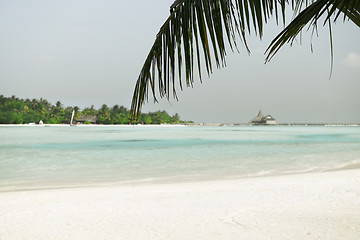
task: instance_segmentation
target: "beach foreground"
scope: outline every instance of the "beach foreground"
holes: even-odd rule
[[[340,171],[269,177],[187,183],[124,186],[45,190],[0,193],[0,239],[13,240],[24,239],[28,240],[77,239],[110,239],[148,240],[157,239],[171,240],[214,239],[238,240],[243,239],[261,240],[266,239],[300,239],[359,239],[360,233],[360,169]]]

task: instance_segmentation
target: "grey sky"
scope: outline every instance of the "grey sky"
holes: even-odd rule
[[[15,95],[21,98],[44,98],[54,103],[59,99],[64,105],[86,107],[93,104],[97,107],[104,103],[110,106],[117,104],[130,107],[133,88],[144,61],[160,27],[169,14],[169,7],[174,0],[139,1],[95,0],[63,0],[59,1],[37,0],[1,0],[0,5],[0,94],[7,96]],[[319,27],[319,37],[313,37],[314,53],[310,49],[311,34],[307,31],[303,34],[302,43],[284,47],[269,64],[264,65],[264,52],[271,40],[282,27],[271,24],[266,26],[264,39],[260,42],[254,35],[249,38],[252,53],[249,57],[242,48],[240,54],[228,51],[227,67],[221,70],[215,70],[213,75],[209,78],[204,77],[204,84],[196,81],[194,88],[186,88],[183,92],[179,92],[179,102],[162,100],[158,105],[151,101],[144,106],[144,111],[167,110],[170,114],[179,113],[182,119],[193,120],[200,122],[247,122],[256,115],[260,107],[265,114],[271,114],[280,122],[360,122],[360,99],[359,95],[360,83],[360,30],[352,23],[339,21],[333,28],[335,56],[333,76],[329,80],[330,66],[330,49],[327,28]]]

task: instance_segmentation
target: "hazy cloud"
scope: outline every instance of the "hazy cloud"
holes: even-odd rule
[[[57,61],[58,59],[58,57],[57,56],[49,55],[41,55],[40,57],[39,55],[39,59],[41,62],[48,63],[52,63]]]
[[[265,50],[263,47],[256,47],[252,52],[257,55],[261,55],[264,56]]]
[[[352,52],[350,53],[345,57],[344,61],[345,65],[352,67],[360,68],[360,55]]]

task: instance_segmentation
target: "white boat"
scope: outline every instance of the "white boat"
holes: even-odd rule
[[[70,122],[70,126],[78,126],[75,124],[73,124],[73,120],[75,112],[75,110],[73,110]]]

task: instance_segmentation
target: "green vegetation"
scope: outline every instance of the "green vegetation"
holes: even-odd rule
[[[104,103],[100,109],[95,109],[94,106],[80,110],[78,106],[72,107],[64,107],[59,100],[53,105],[45,99],[20,99],[14,96],[10,97],[5,97],[0,94],[0,124],[18,124],[39,123],[40,120],[47,124],[69,124],[73,109],[75,112],[74,121],[76,122],[80,119],[86,119],[82,122],[85,124],[90,124],[91,122],[87,120],[87,117],[93,117],[98,124],[131,124],[130,110],[122,106],[116,105],[110,108]],[[180,118],[178,114],[171,116],[165,111],[158,111],[146,114],[142,113],[137,121],[132,123],[151,124],[169,124],[184,123]]]

